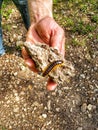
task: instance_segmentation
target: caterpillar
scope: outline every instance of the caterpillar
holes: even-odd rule
[[[45,77],[47,75],[56,68],[63,65],[64,61],[63,63],[63,60],[59,60],[52,62],[45,70],[42,75],[43,76]]]

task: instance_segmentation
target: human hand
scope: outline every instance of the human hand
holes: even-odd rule
[[[47,43],[46,44],[55,48],[58,49],[58,50],[64,57],[65,53],[65,37],[64,30],[57,24],[53,18],[49,17],[46,17],[44,18],[38,22],[39,23],[33,24],[31,25],[27,34],[27,36],[26,41],[31,43],[33,44],[37,42],[43,43]],[[25,61],[25,62],[32,71],[37,72],[37,70],[33,61],[30,57],[28,53],[24,47],[22,49],[22,55]],[[47,85],[47,89],[50,90],[54,90],[56,88],[57,84],[51,79],[49,79]]]

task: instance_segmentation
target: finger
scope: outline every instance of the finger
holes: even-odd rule
[[[43,42],[38,33],[35,26],[33,24],[29,29],[29,30],[26,37],[26,41],[32,43],[32,44],[35,43],[39,42],[43,43]]]
[[[33,60],[29,58],[30,59],[26,59],[25,61],[26,65],[30,68],[29,69],[36,73],[38,73],[38,70],[36,68]]]
[[[30,57],[26,48],[23,46],[22,49],[22,56],[25,60],[29,58],[30,58]]]
[[[56,83],[51,79],[49,79],[47,83],[47,90],[51,91],[55,90],[56,86],[57,88],[57,83]]]
[[[52,31],[50,43],[52,47],[56,48],[64,57],[65,53],[65,37],[64,32],[62,28],[57,28],[57,29]]]
[[[50,37],[51,33],[51,21],[54,21],[52,20],[51,19],[46,17],[46,18],[43,19],[38,22],[35,27],[37,33],[43,42],[44,43],[49,44]]]

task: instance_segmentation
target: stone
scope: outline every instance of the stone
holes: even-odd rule
[[[50,68],[49,74],[47,70],[47,74],[43,77],[48,77],[49,79],[49,77],[55,81],[56,82],[60,84],[65,82],[69,82],[69,79],[75,75],[75,70],[71,62],[64,59],[62,55],[58,52],[58,50],[43,43],[42,45],[42,43],[38,43],[32,44],[28,42],[24,42],[23,45],[28,51],[30,55],[35,63],[39,75],[43,76],[46,73],[44,73],[47,67],[49,70],[49,65],[51,69],[52,68],[51,70]]]

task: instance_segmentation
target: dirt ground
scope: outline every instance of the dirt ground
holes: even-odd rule
[[[85,46],[79,46],[69,45],[66,50],[66,59],[72,62],[75,68],[76,72],[75,76],[68,83],[64,83],[61,87],[59,84],[55,91],[50,92],[46,90],[46,81],[41,81],[41,79],[32,72],[28,70],[21,56],[20,50],[16,46],[17,41],[25,41],[25,37],[26,31],[23,24],[22,20],[17,10],[15,8],[10,15],[10,20],[5,20],[3,17],[3,30],[4,44],[7,52],[4,56],[0,57],[0,130],[98,130],[98,40],[92,40]],[[32,75],[32,81],[25,74]],[[22,71],[22,75],[18,78],[18,72]],[[68,33],[68,40],[70,37]],[[98,28],[96,32],[98,34]]]

